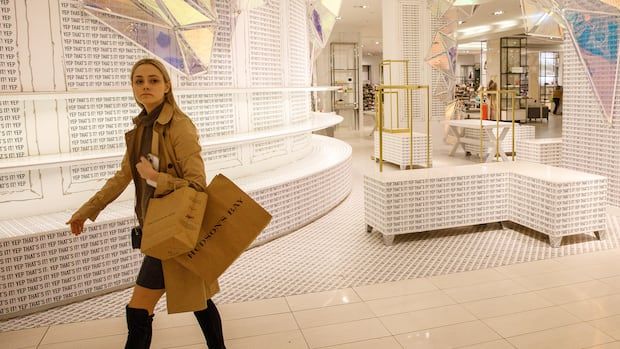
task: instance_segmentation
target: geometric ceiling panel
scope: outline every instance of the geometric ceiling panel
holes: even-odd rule
[[[342,1],[340,0],[310,0],[307,5],[308,23],[311,34],[311,40],[321,48],[325,47],[331,33],[336,23],[336,18],[339,14]]]
[[[186,75],[193,75],[205,73],[210,62],[217,24],[217,15],[215,11],[214,0],[81,0],[84,11],[102,23],[133,42],[151,54],[159,57],[173,68]]]
[[[159,0],[164,3],[170,13],[177,21],[179,25],[188,25],[193,24],[199,22],[206,22],[214,20],[214,18],[210,18],[204,13],[200,11],[194,7],[192,2],[187,2],[183,0]]]
[[[433,97],[437,99],[441,100],[445,102],[450,102],[454,100],[454,93],[456,81],[455,79],[445,75],[441,74],[439,80],[439,84],[433,86]]]
[[[458,29],[458,22],[454,21],[449,23],[448,23],[440,27],[437,31],[442,33],[446,35],[449,35],[454,37],[457,29]]]
[[[442,18],[446,13],[453,5],[455,1],[456,0],[429,0],[428,2],[428,6],[431,12],[431,15],[437,18]]]
[[[433,96],[436,97],[440,97],[443,99],[447,95],[448,91],[448,85],[445,78],[442,75],[442,78],[440,79],[438,84],[433,86]]]
[[[436,69],[437,69],[447,76],[454,77],[456,73],[457,41],[450,36],[446,35],[441,32],[436,32],[433,42],[430,48],[430,51],[426,58],[426,62]]]
[[[521,8],[524,21],[525,33],[529,35],[545,37],[552,39],[563,40],[563,31],[560,25],[561,21],[554,15],[554,11],[546,6],[550,6],[538,0],[521,0]]]
[[[428,7],[431,17],[445,21],[446,24],[440,27],[434,35],[433,40],[425,59],[426,62],[441,73],[441,86],[433,86],[434,96],[447,102],[454,100],[454,93],[456,82],[456,69],[457,49],[456,32],[458,25],[472,16],[478,7],[478,5],[464,5],[454,6],[456,0],[428,0]]]
[[[602,109],[606,119],[610,124],[613,116],[619,58],[618,54],[620,29],[620,16],[597,13],[591,13],[565,9],[564,14],[570,36],[576,48],[581,61]]]
[[[451,22],[464,21],[471,17],[474,13],[478,7],[478,5],[468,5],[464,6],[454,6],[448,9],[441,18],[445,19],[448,23]]]

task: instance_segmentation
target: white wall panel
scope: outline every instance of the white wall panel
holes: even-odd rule
[[[604,119],[601,108],[596,98],[583,66],[579,60],[573,44],[566,40],[564,46],[564,81],[562,139],[562,163],[563,167],[606,176],[608,180],[608,201],[610,205],[620,206],[620,150],[618,122],[619,118],[617,108],[614,117],[614,126],[607,123]],[[618,99],[619,92],[615,92]]]

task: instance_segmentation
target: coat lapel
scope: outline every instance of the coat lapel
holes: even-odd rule
[[[133,129],[125,133],[125,138],[127,150],[127,154],[134,154],[135,142],[135,138],[137,130],[135,127]]]

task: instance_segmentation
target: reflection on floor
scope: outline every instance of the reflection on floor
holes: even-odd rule
[[[223,316],[227,348],[558,348],[620,348],[620,278],[619,219],[614,212],[609,219],[610,239],[602,241],[583,235],[568,241],[559,249],[550,248],[541,235],[513,224],[504,230],[494,224],[397,237],[393,247],[384,247],[378,235],[364,233],[361,182],[364,171],[376,171],[376,164],[369,159],[372,145],[368,132],[361,133],[338,130],[337,135],[352,144],[354,149],[354,192],[331,213],[293,234],[247,252],[222,278],[222,292],[216,299]],[[130,292],[124,291],[58,309],[0,323],[2,348],[121,348],[126,332],[122,310]],[[156,315],[153,348],[207,348],[192,314],[166,315],[163,302]],[[449,147],[437,144],[432,158],[435,167],[473,163],[462,154],[448,158]],[[540,124],[540,131],[552,138],[557,136],[552,115],[549,124]],[[441,125],[434,125],[435,139],[441,140]],[[386,172],[398,169],[387,165]]]

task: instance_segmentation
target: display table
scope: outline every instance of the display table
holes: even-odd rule
[[[515,124],[514,135],[515,140],[514,145],[516,154],[520,153],[519,152],[520,141],[528,139],[535,139],[535,126],[518,124]],[[476,144],[466,143],[464,148],[470,153],[476,155],[480,152],[480,135],[481,131],[479,127],[478,129],[465,129],[464,136],[466,138],[471,138],[476,140]],[[510,129],[501,143],[501,147],[508,156],[513,152],[513,133]],[[487,137],[483,137],[483,153],[488,146],[487,144],[488,140]],[[496,142],[495,135],[496,130],[493,128],[493,142]]]
[[[496,121],[465,119],[467,120],[452,120],[446,121],[449,126],[450,133],[456,137],[456,141],[448,155],[453,156],[458,148],[460,147],[467,153],[466,145],[475,145],[479,146],[482,143],[484,153],[482,155],[483,160],[487,162],[493,161],[495,153],[504,161],[508,161],[508,158],[502,147],[502,143],[508,132],[512,126],[512,123],[499,122],[499,126]],[[482,129],[482,140],[464,136],[467,129],[473,129],[478,130]],[[499,142],[494,131],[495,129],[499,129]]]
[[[375,229],[380,232],[386,245],[392,244],[395,235],[494,222],[511,221],[547,235],[553,247],[559,247],[563,236],[585,233],[594,233],[601,239],[606,229],[606,205],[607,181],[605,177],[547,165],[517,161],[504,162],[393,172],[374,173],[365,175],[364,184],[365,221],[369,232]]]

